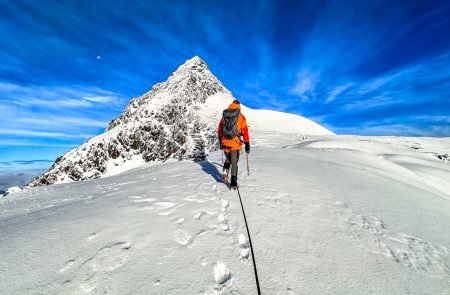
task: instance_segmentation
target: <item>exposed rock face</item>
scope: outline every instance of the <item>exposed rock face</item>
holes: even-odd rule
[[[79,147],[58,158],[48,171],[31,182],[28,186],[35,186],[97,178],[112,171],[121,163],[138,163],[159,160],[163,161],[170,158],[187,159],[203,158],[205,148],[209,148],[214,145],[216,138],[216,128],[202,118],[197,112],[210,96],[219,93],[230,93],[210,71],[206,64],[198,57],[194,57],[181,66],[163,83],[156,84],[151,90],[140,97],[132,99],[122,114],[117,118],[111,121],[107,129],[104,133],[92,138]]]

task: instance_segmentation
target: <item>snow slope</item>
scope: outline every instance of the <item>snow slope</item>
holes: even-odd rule
[[[450,165],[442,157],[450,147],[450,139],[334,136],[286,136],[260,132],[258,145],[253,148],[250,157],[250,176],[246,176],[244,160],[240,164],[240,188],[252,237],[262,294],[450,294]],[[31,188],[0,199],[0,284],[5,294],[256,294],[252,266],[242,214],[236,192],[231,192],[220,182],[221,154],[213,151],[209,161],[199,162],[169,160],[163,164],[146,164],[115,176],[67,184]]]
[[[248,122],[250,130],[253,134],[260,132],[280,133],[291,134],[316,135],[334,135],[334,133],[318,124],[301,116],[277,111],[252,109],[242,104],[241,106],[241,110]],[[201,108],[199,114],[212,124],[217,125],[222,116],[223,110],[235,99],[230,93],[218,93],[209,98]]]
[[[32,181],[28,186],[36,186],[71,182],[115,175],[149,162],[165,161],[172,158],[195,159],[203,159],[206,151],[218,149],[216,129],[223,109],[234,99],[232,95],[211,72],[205,62],[197,56],[183,63],[165,82],[157,84],[149,91],[140,97],[132,99],[122,114],[111,122],[105,132],[92,138],[77,148],[58,158],[49,170]],[[282,130],[289,133],[320,134],[332,134],[330,131],[311,121],[299,116],[271,111],[258,111],[244,108],[250,123],[257,130],[274,132]]]

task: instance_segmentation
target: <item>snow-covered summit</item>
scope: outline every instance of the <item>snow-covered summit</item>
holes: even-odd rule
[[[116,119],[109,124],[108,131],[116,126],[133,120],[137,120],[153,116],[152,111],[168,103],[177,104],[183,103],[189,106],[205,103],[207,98],[217,93],[231,94],[223,85],[210,71],[207,64],[197,56],[186,61],[183,65],[179,66],[177,70],[171,74],[166,82],[156,84],[151,90],[140,97],[133,99],[122,114]]]
[[[167,81],[154,85],[151,90],[139,97],[133,98],[120,116],[111,121],[104,133],[90,139],[79,147],[70,151],[58,159],[48,171],[31,182],[28,186],[35,186],[76,181],[113,175],[152,161],[164,161],[171,158],[184,159],[192,159],[203,157],[206,152],[217,148],[216,132],[217,124],[222,112],[234,99],[230,91],[225,88],[218,78],[213,75],[204,61],[197,56],[188,60],[169,76]],[[251,132],[269,132],[280,131],[289,133],[326,135],[332,133],[318,124],[299,116],[272,111],[254,110],[241,106],[247,117]]]

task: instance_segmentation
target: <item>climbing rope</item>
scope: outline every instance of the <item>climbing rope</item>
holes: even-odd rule
[[[237,188],[237,190],[241,206],[244,218],[246,228],[248,236],[251,252],[252,259],[253,263],[254,272],[256,281],[256,284],[258,295],[262,295],[261,294],[258,277],[256,265],[253,248],[247,221],[244,209],[243,204],[239,190],[239,188]]]

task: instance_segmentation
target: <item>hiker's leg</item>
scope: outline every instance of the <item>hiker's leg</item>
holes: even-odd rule
[[[231,154],[230,158],[231,162],[231,176],[236,176],[237,178],[238,170],[238,166],[239,154],[239,150],[233,150],[229,153]]]
[[[228,172],[230,167],[231,161],[231,153],[230,151],[226,152],[224,150],[225,160],[223,167],[223,171],[227,170]]]
[[[235,188],[238,186],[237,180],[238,168],[237,161],[238,163],[239,155],[239,150],[234,150],[230,152],[231,154],[231,178],[230,187]]]

